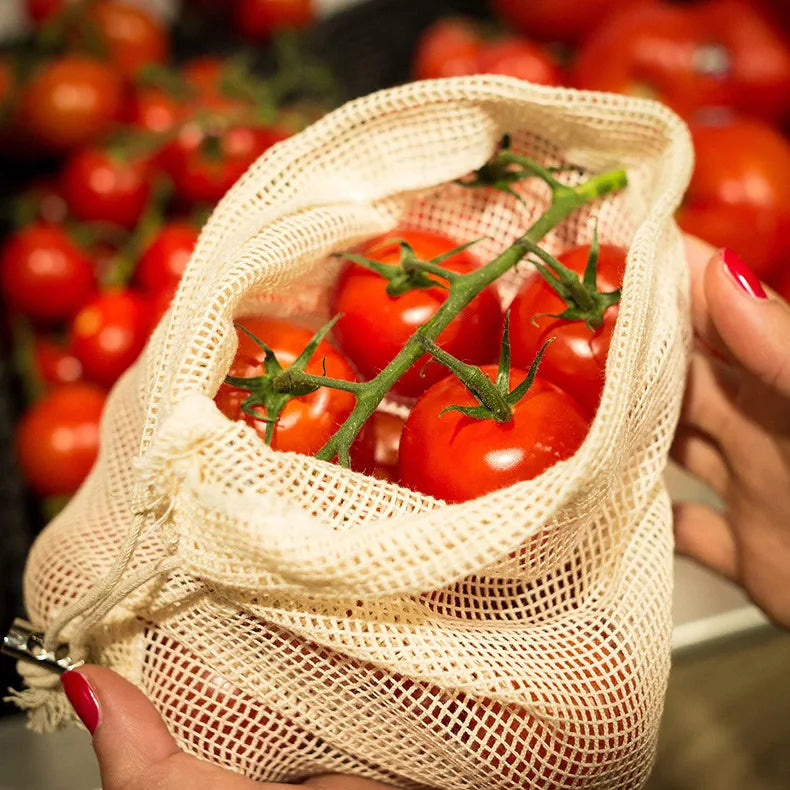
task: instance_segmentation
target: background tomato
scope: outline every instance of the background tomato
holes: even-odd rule
[[[39,333],[34,337],[33,348],[33,359],[36,375],[45,386],[72,383],[81,380],[83,374],[81,362],[75,357],[69,344],[47,334]]]
[[[277,31],[285,29],[298,29],[306,27],[313,21],[314,16],[312,0],[235,0],[234,11],[234,18],[237,30],[244,36],[255,41],[266,41]]]
[[[0,280],[6,304],[37,321],[51,322],[69,319],[95,294],[96,282],[93,267],[90,260],[60,227],[43,223],[35,223],[11,235],[6,242],[0,254]]]
[[[101,0],[90,4],[86,9],[87,30],[89,34],[97,36],[107,57],[111,61],[121,74],[128,78],[134,77],[144,66],[164,62],[169,54],[169,39],[164,28],[148,11],[138,5],[116,0]]]
[[[72,154],[66,162],[61,175],[62,192],[74,216],[83,221],[111,223],[128,229],[134,228],[142,216],[152,192],[152,174],[147,160],[127,154],[97,147],[89,147]]]
[[[662,101],[684,116],[690,117],[702,108],[729,107],[770,119],[784,118],[790,108],[790,46],[774,26],[751,4],[742,0],[718,0],[680,5],[659,0],[651,0],[622,8],[607,16],[579,49],[574,62],[574,83],[581,88],[646,96]]]
[[[341,273],[332,295],[330,308],[333,314],[341,314],[332,331],[341,348],[365,379],[373,378],[393,359],[416,329],[434,315],[446,298],[446,291],[439,287],[413,290],[394,298],[385,293],[387,282],[380,274],[350,262]],[[502,314],[496,291],[491,286],[482,292],[451,322],[438,338],[439,346],[466,362],[478,364],[496,359],[500,337],[499,326]],[[407,242],[419,258],[426,261],[460,246],[453,240],[439,234],[408,229],[397,229],[365,244],[356,252],[387,265],[396,265],[400,260],[400,240]],[[406,397],[415,397],[449,372],[426,356],[417,361],[393,387],[393,392]],[[441,266],[459,273],[472,272],[479,264],[464,250],[443,261]]]
[[[412,71],[415,79],[427,79],[467,75],[475,73],[483,41],[473,21],[460,17],[447,17],[439,19],[427,27],[420,35],[414,56]]]
[[[612,334],[618,313],[618,304],[612,305],[603,312],[601,325],[593,331],[582,322],[552,317],[566,310],[566,303],[537,271],[522,287],[510,306],[510,338],[513,364],[527,370],[546,340],[553,339],[543,354],[539,369],[540,376],[552,382],[570,394],[592,417],[598,406],[604,382],[606,361]],[[617,246],[604,244],[599,247],[596,282],[599,292],[609,292],[621,289],[626,263],[626,250]],[[581,277],[587,265],[590,249],[589,244],[573,248],[558,257],[558,261]]]
[[[462,502],[536,476],[552,465],[571,456],[581,444],[589,429],[588,417],[572,397],[554,385],[536,376],[527,394],[513,407],[512,421],[500,424],[492,419],[478,420],[453,410],[439,415],[448,405],[476,406],[477,402],[458,378],[450,375],[432,386],[416,402],[404,424],[399,450],[399,481],[402,485],[448,502]],[[511,389],[515,388],[527,375],[515,367],[511,372]],[[497,376],[497,366],[489,365],[480,368],[493,382]]]
[[[588,34],[609,12],[632,3],[636,0],[574,0],[490,0],[490,5],[501,18],[516,31],[529,36],[534,36],[548,40],[575,41]]]
[[[138,286],[152,297],[162,291],[171,294],[175,291],[199,237],[199,230],[194,226],[185,222],[174,221],[163,226],[150,241],[140,257],[135,270],[135,281]]]
[[[96,140],[106,133],[119,118],[122,106],[122,82],[116,71],[107,64],[90,57],[79,55],[66,55],[42,66],[24,87],[20,99],[19,120],[23,127],[39,144],[54,151],[64,151]]]
[[[292,398],[286,403],[275,426],[271,444],[274,449],[312,455],[320,449],[350,414],[355,404],[355,397],[350,393],[323,387],[310,394]],[[238,323],[270,347],[284,369],[289,367],[309,343],[314,331],[289,322],[259,317],[240,319]],[[352,367],[340,352],[326,341],[321,341],[305,368],[307,373],[351,381],[357,380]],[[264,374],[264,351],[243,331],[237,329],[238,347],[228,375],[245,378]],[[231,419],[241,419],[251,425],[264,438],[267,423],[242,412],[241,405],[250,393],[223,382],[215,397],[215,401],[222,412]],[[352,468],[361,471],[371,471],[373,466],[374,440],[372,431],[366,426],[360,433],[351,449]],[[266,416],[266,409],[260,408],[261,415]]]
[[[119,377],[136,359],[144,347],[150,333],[152,321],[152,307],[148,299],[130,290],[110,290],[102,293],[83,307],[73,320],[71,326],[71,333],[74,354],[82,365],[85,377],[90,380],[108,386],[114,383]]]
[[[67,495],[75,492],[94,464],[98,452],[99,436],[99,423],[106,397],[103,388],[87,383],[73,383],[59,386],[34,405],[22,418],[17,428],[16,449],[20,468],[31,489],[42,495]]]
[[[480,53],[476,71],[480,73],[500,74],[514,77],[538,84],[561,85],[561,74],[557,63],[547,50],[536,43],[517,36],[508,36],[484,43]]]
[[[780,131],[758,120],[741,118],[706,124],[698,123],[691,126],[696,158],[691,181],[678,214],[678,222],[683,229],[704,239],[715,246],[730,247],[746,260],[760,278],[773,284],[790,264],[790,143]]]

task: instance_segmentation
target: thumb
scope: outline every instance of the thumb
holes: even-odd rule
[[[712,256],[705,270],[703,286],[710,318],[721,340],[733,357],[750,373],[783,396],[790,397],[790,356],[787,352],[787,345],[790,340],[790,306],[773,291],[767,292],[751,269],[731,250],[723,250]]]
[[[139,689],[111,670],[95,665],[87,665],[63,674],[61,680],[68,699],[92,736],[101,774],[103,790],[133,790],[156,787],[166,790],[187,787],[195,789],[210,788],[214,790],[246,790],[261,786],[245,778],[201,761],[182,752],[170,734],[156,709]]]

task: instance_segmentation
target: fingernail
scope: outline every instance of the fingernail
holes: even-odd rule
[[[761,284],[759,279],[743,260],[731,249],[725,249],[722,253],[722,258],[725,270],[738,286],[745,292],[754,298],[763,299],[767,296]]]
[[[66,671],[61,676],[61,682],[67,697],[70,703],[81,720],[92,735],[99,723],[99,703],[94,691],[85,677],[77,671]]]

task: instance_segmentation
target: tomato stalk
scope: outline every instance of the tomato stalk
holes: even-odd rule
[[[496,379],[493,383],[477,366],[465,363],[442,349],[433,341],[418,333],[416,339],[422,348],[438,362],[446,367],[459,379],[478,402],[478,406],[467,407],[453,404],[440,411],[439,416],[449,411],[456,411],[475,419],[493,419],[499,423],[511,422],[513,415],[513,406],[526,395],[534,380],[542,357],[551,340],[547,340],[539,350],[531,364],[526,377],[516,388],[510,391],[510,371],[509,315],[506,315]]]
[[[529,375],[513,392],[509,392],[509,341],[504,340],[496,384],[482,382],[483,375],[479,370],[445,354],[435,342],[446,327],[476,296],[535,249],[538,241],[579,208],[624,187],[627,182],[626,171],[619,169],[596,175],[575,186],[564,185],[547,169],[505,149],[499,151],[491,161],[496,162],[503,157],[519,166],[519,178],[539,177],[551,188],[551,202],[547,209],[523,235],[485,266],[466,274],[446,271],[439,266],[442,258],[454,254],[456,250],[431,261],[420,261],[402,247],[402,266],[389,266],[380,272],[391,280],[402,278],[396,289],[406,285],[404,278],[420,279],[417,275],[429,273],[447,280],[447,297],[432,318],[418,328],[387,366],[368,382],[351,382],[304,373],[304,364],[296,364],[304,357],[306,362],[318,343],[312,344],[288,370],[267,367],[267,376],[250,379],[225,379],[228,383],[250,391],[246,411],[256,405],[266,405],[269,434],[281,409],[280,400],[325,386],[353,392],[357,401],[349,417],[316,454],[316,458],[350,466],[350,447],[361,429],[398,380],[428,351],[447,366],[455,366],[481,405],[480,417],[491,417],[503,423],[510,419],[511,408],[530,386],[545,347],[540,350],[531,366]],[[351,260],[379,271],[380,263],[359,256],[343,255]],[[316,335],[320,339],[325,336],[337,316]],[[409,287],[436,287],[437,283],[432,277],[429,284]],[[274,412],[264,402],[268,398]],[[265,351],[266,346],[253,337]],[[252,415],[261,418],[260,411]]]

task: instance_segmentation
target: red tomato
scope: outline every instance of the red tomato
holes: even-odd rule
[[[95,59],[79,55],[66,55],[42,66],[24,88],[20,99],[19,120],[23,128],[40,144],[53,151],[62,151],[86,144],[103,136],[120,116],[122,101],[122,84],[119,76],[113,68]]]
[[[182,74],[189,87],[200,97],[221,95],[221,91],[223,75],[227,65],[227,61],[219,56],[207,55],[202,55],[187,61],[182,68]]]
[[[129,124],[142,131],[157,134],[165,133],[172,130],[187,117],[187,109],[184,103],[163,89],[155,87],[137,87],[130,98],[126,117]]]
[[[109,150],[98,147],[89,147],[72,154],[65,164],[62,174],[62,188],[63,194],[74,216],[83,221],[111,223],[128,229],[134,228],[144,212],[151,193],[151,182],[149,164],[147,160],[114,154]]]
[[[89,5],[86,11],[86,18],[93,36],[98,34],[100,42],[109,58],[121,74],[131,79],[142,67],[152,64],[165,62],[169,54],[169,41],[165,29],[149,12],[137,5],[123,2],[100,0]]]
[[[534,42],[515,36],[511,36],[484,43],[479,57],[477,71],[481,73],[501,74],[518,78],[534,83],[548,85],[561,85],[561,77],[558,65],[548,51]]]
[[[128,367],[135,361],[144,347],[152,327],[152,308],[147,298],[130,290],[105,291],[87,304],[74,318],[71,327],[74,354],[82,364],[85,377],[100,384],[112,385]]]
[[[464,18],[448,17],[439,19],[423,31],[418,41],[412,69],[415,79],[428,79],[468,75],[477,72],[478,60],[482,46],[482,41],[474,22]]]
[[[644,95],[661,100],[687,118],[701,108],[726,106],[771,120],[784,118],[790,108],[790,48],[784,38],[758,9],[743,0],[715,0],[687,5],[651,0],[615,12],[602,23],[580,49],[575,65],[575,84],[580,88]]]
[[[96,286],[95,275],[91,261],[59,227],[42,223],[36,223],[16,232],[8,238],[0,254],[0,280],[7,305],[38,321],[55,322],[70,318],[93,296]]]
[[[757,120],[735,119],[721,124],[694,124],[692,128],[696,159],[691,182],[678,215],[678,222],[683,229],[706,240],[713,245],[730,247],[746,260],[760,278],[772,283],[780,274],[790,256],[790,143],[778,130]]]
[[[616,9],[634,2],[635,0],[568,0],[490,0],[494,10],[505,22],[519,33],[549,40],[578,41],[588,34],[599,22]]]
[[[199,232],[195,227],[185,222],[170,222],[160,229],[143,252],[135,269],[135,280],[137,285],[152,297],[162,291],[172,294],[180,281],[182,274],[198,240]]]
[[[573,455],[585,438],[589,429],[589,421],[583,410],[568,393],[537,376],[525,396],[513,408],[512,420],[501,424],[491,419],[479,420],[452,410],[439,415],[448,405],[477,406],[477,402],[458,378],[450,375],[432,386],[416,402],[404,425],[399,448],[399,481],[404,486],[448,502],[465,501],[537,476],[550,466]],[[525,371],[515,368],[511,372],[511,391],[527,376]],[[480,368],[493,382],[497,374],[497,366],[487,365]]]
[[[341,274],[331,298],[331,314],[342,314],[332,330],[337,342],[365,379],[373,378],[393,359],[416,329],[431,318],[446,299],[447,291],[441,288],[416,289],[395,298],[386,293],[387,281],[377,273],[356,264],[349,263]],[[500,336],[501,310],[495,290],[490,287],[479,294],[443,331],[437,342],[443,349],[466,362],[478,364],[496,359]],[[447,237],[426,231],[397,229],[364,245],[356,252],[385,264],[392,265],[399,263],[401,253],[400,240],[407,242],[421,260],[429,260],[461,245]],[[415,397],[449,373],[446,368],[424,356],[415,363],[393,387],[393,392],[406,397]],[[443,261],[441,266],[461,274],[472,271],[479,266],[471,255],[462,251]]]
[[[81,380],[82,376],[82,366],[80,362],[74,355],[70,346],[44,334],[37,334],[34,340],[33,353],[36,372],[44,385],[53,385],[71,383]]]
[[[53,18],[61,12],[65,5],[65,0],[26,0],[25,4],[28,14],[33,22],[40,24]]]
[[[540,349],[547,340],[553,337],[553,341],[547,348],[540,362],[539,375],[570,393],[591,417],[597,409],[604,383],[605,366],[612,334],[619,309],[617,303],[604,310],[602,325],[593,331],[582,321],[572,321],[551,317],[566,310],[566,304],[537,271],[524,285],[511,304],[510,323],[511,357],[514,365],[528,369]],[[626,265],[626,250],[617,246],[600,244],[596,281],[598,290],[602,292],[614,291],[621,287]],[[587,264],[590,248],[588,244],[571,249],[557,259],[576,274],[583,275]]]
[[[271,446],[277,450],[313,455],[326,443],[350,414],[355,404],[355,396],[346,392],[323,387],[310,394],[290,399],[284,407],[275,426]],[[271,348],[283,368],[288,368],[308,344],[314,333],[310,330],[286,321],[257,317],[243,319],[238,322]],[[356,380],[353,369],[344,356],[326,341],[321,341],[306,367],[306,373],[351,381]],[[228,375],[245,378],[263,374],[264,351],[246,334],[238,329],[238,347]],[[242,412],[241,405],[248,396],[248,392],[223,383],[215,396],[215,401],[222,412],[230,419],[247,421],[264,438],[266,430],[266,423]],[[365,426],[351,449],[352,468],[368,472],[373,466],[373,433]],[[262,407],[258,409],[263,417],[267,412]]]
[[[105,391],[95,385],[82,382],[61,385],[36,403],[20,420],[16,433],[16,449],[21,472],[32,490],[41,495],[69,495],[75,492],[93,466],[98,452],[100,419],[105,401]]]
[[[285,29],[299,29],[308,27],[314,19],[313,4],[312,0],[235,0],[234,11],[234,21],[239,32],[247,38],[257,41],[267,41],[275,31]]]
[[[375,442],[375,450],[374,454],[375,466],[373,473],[375,477],[393,482],[397,480],[398,451],[400,438],[404,423],[404,418],[397,415],[378,410],[372,415],[369,423],[373,431]]]
[[[183,200],[189,203],[203,202],[212,204],[218,202],[233,185],[257,159],[262,154],[275,143],[286,138],[288,134],[275,128],[244,125],[235,125],[217,134],[204,137],[194,147],[194,140],[172,148],[167,158],[167,167],[173,181],[177,195]]]
[[[68,207],[58,185],[54,179],[42,178],[31,182],[18,199],[17,206],[21,209],[23,217],[30,217],[31,221],[39,220],[52,225],[59,225],[66,221],[68,214]]]
[[[10,105],[15,88],[16,81],[14,75],[13,70],[9,62],[4,59],[0,59],[0,122],[4,122],[8,105]]]

